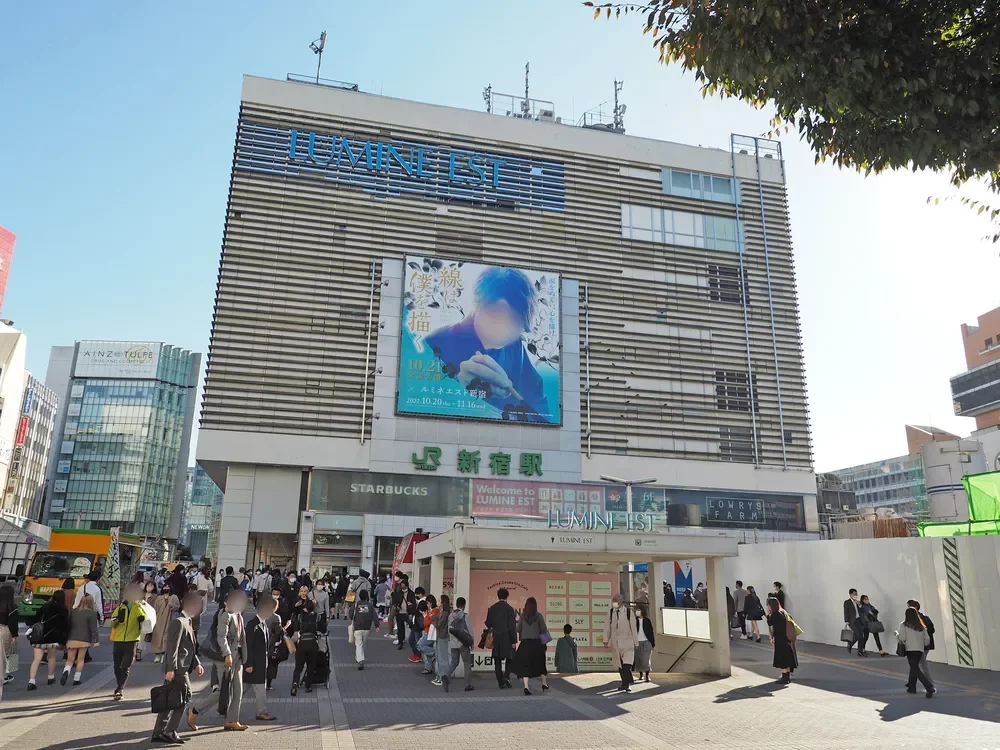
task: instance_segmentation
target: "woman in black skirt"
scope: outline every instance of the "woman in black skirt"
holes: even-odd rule
[[[767,619],[771,635],[770,640],[774,649],[773,666],[781,670],[781,677],[778,682],[782,684],[788,684],[791,680],[791,673],[798,665],[793,642],[787,637],[787,627],[790,619],[787,613],[782,608],[777,598],[769,596],[767,603],[769,612]]]
[[[541,677],[543,692],[548,690],[546,660],[546,642],[551,639],[550,634],[544,643],[543,636],[549,632],[544,618],[537,608],[537,603],[535,597],[529,597],[526,601],[521,617],[518,621],[516,629],[520,641],[513,660],[512,671],[523,679],[524,694],[530,697],[529,678]]]

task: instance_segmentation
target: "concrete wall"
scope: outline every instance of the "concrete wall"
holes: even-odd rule
[[[953,540],[916,538],[840,540],[741,545],[739,557],[726,559],[726,583],[731,586],[737,578],[756,587],[759,593],[771,591],[771,581],[782,580],[786,593],[786,606],[804,631],[803,640],[840,646],[840,631],[843,626],[843,604],[851,587],[869,596],[889,634],[882,644],[891,652],[896,644],[891,634],[902,620],[908,599],[917,599],[936,625],[936,650],[930,653],[930,660],[963,666],[963,643],[974,667],[1000,671],[1000,537],[955,537],[961,586],[956,588],[955,568],[947,569],[943,545]],[[958,607],[952,608],[955,594],[964,604],[967,628],[963,627]]]

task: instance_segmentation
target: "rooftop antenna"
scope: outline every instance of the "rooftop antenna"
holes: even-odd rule
[[[327,36],[327,32],[323,31],[318,39],[313,41],[310,45],[311,50],[318,55],[318,60],[316,78],[316,83],[319,85],[322,60],[323,53]]]
[[[529,91],[529,81],[530,61],[525,64],[525,97],[521,104],[522,116],[528,116],[530,112]]]
[[[483,91],[483,98],[486,103],[486,109],[487,113],[492,113],[492,87],[490,83]]]
[[[623,86],[623,81],[614,80],[615,91],[614,94],[613,126],[615,131],[623,133],[625,132],[623,117],[627,108],[625,104],[619,104],[619,99],[618,95]]]

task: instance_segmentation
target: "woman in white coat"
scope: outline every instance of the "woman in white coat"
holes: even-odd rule
[[[614,663],[618,666],[621,679],[620,689],[630,694],[632,681],[632,666],[634,662],[634,656],[638,641],[632,618],[624,601],[624,597],[620,593],[614,595],[612,599],[612,608],[608,615],[604,631],[604,643],[611,649]]]

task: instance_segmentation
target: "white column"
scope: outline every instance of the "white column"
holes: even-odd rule
[[[297,551],[297,557],[296,572],[304,568],[308,570],[311,568],[311,558],[313,546],[314,524],[314,513],[306,511],[301,513],[300,518]]]
[[[231,465],[228,470],[222,512],[218,556],[218,568],[223,569],[229,565],[236,569],[247,564],[250,519],[254,487],[255,469],[254,465]]]
[[[466,611],[471,611],[470,581],[471,563],[471,555],[468,549],[459,549],[455,551],[454,560],[454,594],[456,601],[458,597],[464,597],[468,603]]]
[[[706,557],[707,582],[709,598],[710,632],[712,640],[712,649],[708,657],[708,673],[726,677],[731,676],[730,633],[727,602],[725,589],[726,585],[724,561],[722,557]]]
[[[444,589],[444,555],[436,555],[430,558],[430,589],[427,591],[439,599]]]

